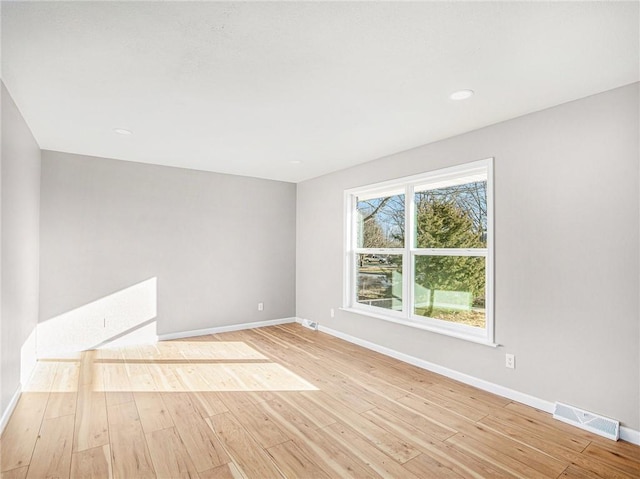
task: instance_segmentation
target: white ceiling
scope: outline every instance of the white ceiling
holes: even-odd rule
[[[639,2],[541,2],[308,3],[132,2],[2,2],[2,78],[42,148],[83,154],[296,182],[639,80]],[[476,91],[472,99],[455,103],[448,94],[466,87]],[[135,133],[127,137],[114,133],[113,128],[128,128]]]

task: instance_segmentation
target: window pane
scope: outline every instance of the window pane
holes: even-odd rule
[[[487,222],[486,181],[482,181],[415,192],[414,196],[416,216],[416,244],[418,248],[487,248]]]
[[[415,298],[414,311],[416,315],[428,317],[481,328],[485,327],[485,257],[451,256],[415,256],[415,277],[414,292]]]
[[[402,275],[402,254],[387,255],[357,254],[357,303],[365,304],[382,308],[400,311],[402,310],[402,290],[403,286]]]
[[[405,194],[369,199],[358,199],[357,206],[357,217],[358,221],[357,234],[357,246],[361,248],[395,248],[404,246]]]

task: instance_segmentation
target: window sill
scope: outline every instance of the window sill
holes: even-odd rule
[[[343,307],[339,309],[343,311],[383,320],[435,333],[491,347],[495,348],[501,346],[498,344],[485,338],[472,335],[457,331],[434,327],[424,324],[402,318],[398,318],[390,316],[348,307]]]

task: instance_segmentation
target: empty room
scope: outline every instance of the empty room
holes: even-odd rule
[[[431,2],[1,1],[0,314],[0,474],[3,479],[84,478],[222,478],[245,479],[316,478],[640,478],[640,2]]]

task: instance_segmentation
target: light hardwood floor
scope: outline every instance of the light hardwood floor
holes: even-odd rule
[[[83,352],[77,358],[42,360],[22,397],[0,441],[2,478],[188,478],[397,478],[401,479],[507,477],[536,478],[640,478],[640,448],[625,442],[616,443],[555,421],[547,414],[367,350],[332,337],[293,324],[160,343],[156,345]]]

